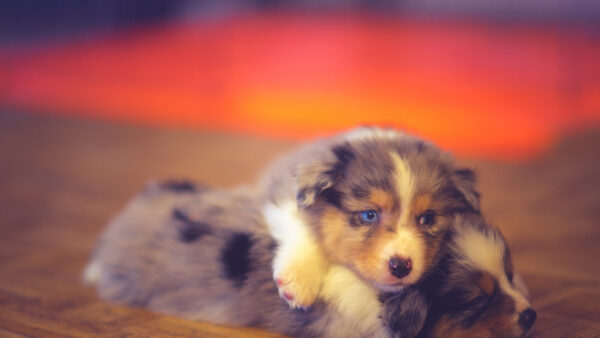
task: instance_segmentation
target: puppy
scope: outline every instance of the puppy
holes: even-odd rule
[[[446,253],[433,273],[416,285],[400,294],[390,296],[384,300],[384,321],[392,332],[404,334],[399,336],[414,336],[420,325],[425,324],[419,337],[521,337],[531,328],[537,316],[527,299],[528,293],[523,280],[514,271],[510,253],[506,242],[500,231],[485,224],[482,218],[477,215],[456,215],[451,237],[446,246]],[[425,323],[421,320],[426,316]]]
[[[261,187],[264,195],[263,213],[272,235],[278,244],[273,266],[273,276],[278,286],[280,295],[293,308],[308,308],[316,300],[330,265],[335,264],[345,266],[366,282],[385,292],[397,292],[406,286],[416,283],[439,259],[438,253],[449,229],[454,213],[478,212],[479,204],[472,171],[455,167],[452,157],[431,144],[420,139],[391,129],[371,128],[360,128],[306,146],[275,163],[263,178]]]
[[[234,326],[252,326],[292,336],[388,337],[390,333],[380,319],[381,304],[373,287],[363,282],[351,271],[342,267],[332,267],[323,278],[326,282],[322,296],[309,311],[292,310],[279,297],[272,275],[271,265],[276,244],[268,233],[255,192],[249,189],[219,190],[200,190],[188,183],[170,182],[166,184],[151,184],[130,202],[127,206],[108,226],[100,238],[84,273],[84,281],[96,286],[101,298],[115,303],[145,307],[151,310],[194,320]]]

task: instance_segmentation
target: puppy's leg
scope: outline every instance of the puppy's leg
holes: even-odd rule
[[[273,236],[277,240],[278,246],[273,263],[273,277],[278,287],[280,296],[293,308],[308,308],[314,303],[321,288],[326,273],[329,267],[329,262],[311,232],[298,216],[295,202],[278,206],[269,203],[264,210],[265,218]]]
[[[273,277],[277,284],[280,296],[287,301],[291,308],[308,308],[314,303],[320,290],[329,265],[326,259],[321,252],[319,247],[313,242],[309,240],[301,240],[294,243],[290,243],[280,246],[276,254],[273,264]]]
[[[398,294],[391,296],[384,301],[383,312],[383,320],[385,324],[392,332],[394,336],[403,338],[410,337],[415,337],[424,326],[428,310],[428,304],[425,296],[418,287],[410,286]]]

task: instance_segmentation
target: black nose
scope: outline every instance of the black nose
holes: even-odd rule
[[[537,317],[537,315],[536,311],[531,308],[528,308],[522,312],[519,317],[519,321],[518,322],[520,326],[527,330],[528,329],[533,325]]]
[[[412,268],[412,261],[409,259],[405,259],[394,257],[389,260],[389,267],[391,274],[399,278],[405,277],[405,276],[409,274]]]

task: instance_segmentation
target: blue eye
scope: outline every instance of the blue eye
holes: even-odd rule
[[[360,218],[362,222],[367,223],[374,223],[379,221],[378,213],[376,211],[372,210],[368,210],[366,211],[360,212]]]

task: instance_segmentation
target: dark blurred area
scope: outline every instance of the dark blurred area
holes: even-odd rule
[[[174,17],[181,8],[184,1],[151,0],[147,1],[110,1],[94,0],[80,1],[76,0],[44,1],[28,0],[18,1],[2,0],[0,4],[0,41],[5,45],[33,42],[46,39],[80,35],[92,32],[106,32],[138,25],[162,21]]]
[[[89,0],[69,0],[51,1],[29,0],[1,0],[0,5],[0,43],[5,46],[55,38],[59,39],[93,33],[105,33],[125,28],[174,20],[203,19],[209,20],[240,13],[272,11],[292,11],[310,13],[357,12],[401,18],[449,19],[501,21],[528,23],[541,23],[599,25],[600,11],[600,2],[593,0],[555,0],[551,1],[521,0],[494,1],[490,0],[458,0],[454,1],[430,0],[254,0],[247,1],[237,0]]]

